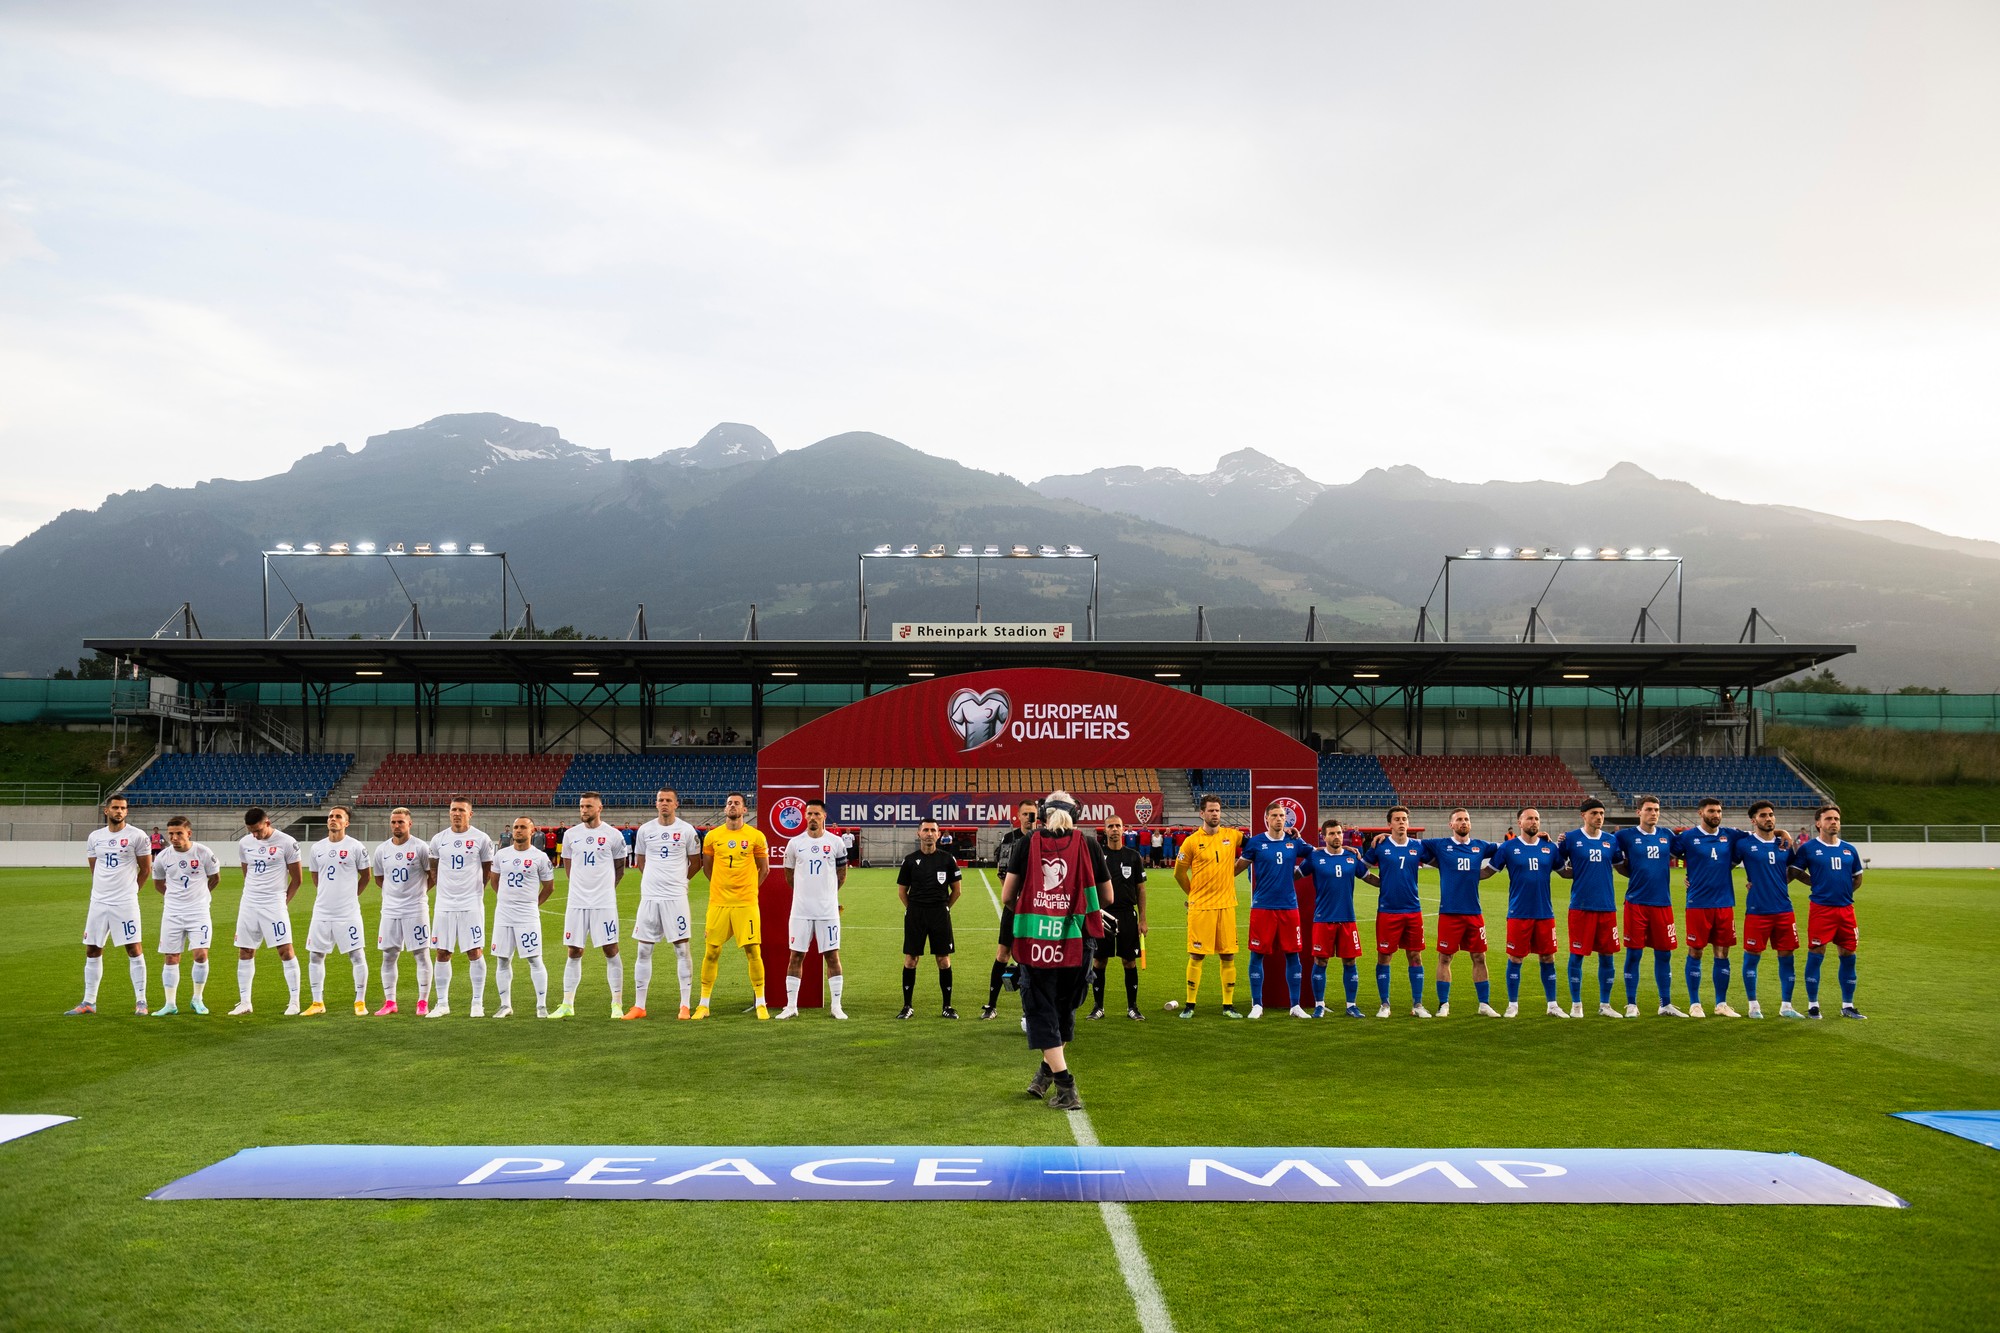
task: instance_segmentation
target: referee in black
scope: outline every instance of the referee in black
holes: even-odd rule
[[[897,875],[898,894],[905,907],[902,984],[903,1006],[897,1017],[906,1020],[914,1016],[913,999],[918,958],[928,949],[936,957],[942,1000],[941,1017],[955,1020],[959,1017],[952,1005],[952,955],[955,948],[950,910],[962,893],[961,874],[953,852],[939,848],[940,828],[934,819],[925,819],[919,826],[918,849],[906,856]]]
[[[1128,1018],[1135,1021],[1145,1021],[1138,1005],[1138,960],[1140,956],[1140,937],[1145,927],[1145,861],[1139,850],[1125,846],[1123,820],[1113,814],[1102,827],[1103,854],[1111,892],[1111,903],[1106,922],[1116,934],[1100,943],[1091,975],[1093,1008],[1088,1017],[1102,1020],[1109,958],[1114,955],[1123,962]]]
[[[995,867],[1001,876],[1003,885],[998,943],[990,978],[989,997],[980,1014],[982,1021],[996,1018],[998,999],[1002,986],[1018,974],[1012,955],[1014,909],[1004,887],[1006,874],[1018,848],[1036,828],[1039,820],[1039,802],[1030,798],[1018,806],[1015,825],[1001,838],[996,852]]]

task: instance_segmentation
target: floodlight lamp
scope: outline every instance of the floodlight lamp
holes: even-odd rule
[[[1608,546],[1599,549],[1597,554],[1599,559],[1613,560],[1621,558],[1621,553],[1618,548]]]
[[[984,546],[983,551],[983,555],[989,557],[997,557],[1001,554],[998,545],[990,543]]]
[[[415,545],[413,553],[422,556],[427,556],[433,553],[430,543],[419,543]]]
[[[355,550],[359,553],[370,554],[375,553],[377,548],[376,543],[369,541],[363,541],[355,545]]]
[[[1569,672],[1563,674],[1562,678],[1566,680],[1588,680],[1591,676],[1586,672]]]
[[[292,542],[279,542],[275,544],[275,550],[279,552],[291,552],[295,549]]]
[[[457,553],[460,545],[456,542],[445,542],[439,544],[438,549],[441,553]]]
[[[1037,548],[1037,554],[1042,557],[1054,557],[1059,554],[1057,550],[1053,545],[1043,544]]]
[[[888,543],[881,543],[872,548],[869,554],[877,556],[886,556],[891,554],[893,547]]]
[[[1478,559],[1482,557],[1484,553],[1481,548],[1473,547],[1469,547],[1464,550],[1462,558],[1469,559]]]
[[[1541,554],[1540,548],[1533,546],[1523,546],[1517,549],[1517,558],[1524,559],[1539,559]]]
[[[1353,673],[1355,679],[1360,680],[1371,680],[1380,678],[1380,672],[1364,671],[1357,671]]]
[[[486,554],[486,546],[482,543],[471,543],[468,548],[469,553],[482,554]]]
[[[1658,547],[1651,550],[1651,555],[1655,558],[1671,558],[1671,552],[1668,548]]]
[[[1074,557],[1083,556],[1087,554],[1081,547],[1072,543],[1064,545],[1063,550],[1063,555]]]
[[[1012,557],[1029,557],[1032,553],[1029,545],[1016,543],[1012,546],[1009,554]]]
[[[1596,549],[1586,546],[1578,546],[1573,549],[1570,558],[1577,559],[1591,559],[1596,553]]]
[[[1491,549],[1491,555],[1496,558],[1507,558],[1513,556],[1513,548],[1505,546],[1496,546]]]
[[[917,555],[919,549],[915,543],[902,545],[897,552],[898,556],[908,557]]]
[[[384,674],[382,670],[378,669],[357,669],[356,674],[359,677],[379,677]]]
[[[406,547],[404,542],[396,542],[391,545],[387,554],[406,554]]]
[[[327,554],[333,554],[344,555],[350,553],[350,544],[346,542],[336,542],[330,544],[327,548]]]
[[[975,554],[974,547],[968,543],[961,543],[956,549],[955,556],[962,557],[969,557]]]
[[[944,544],[934,544],[926,550],[925,555],[928,558],[944,557],[948,552]]]
[[[1647,548],[1635,546],[1626,550],[1625,554],[1626,558],[1637,559],[1645,558],[1647,554]]]
[[[321,544],[317,542],[306,542],[301,548],[303,552],[310,553],[320,553],[322,549]]]

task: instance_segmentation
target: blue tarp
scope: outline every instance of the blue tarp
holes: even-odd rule
[[[1904,1112],[1892,1114],[1900,1118],[1970,1140],[1991,1148],[2000,1148],[2000,1110],[1972,1110],[1966,1111]]]

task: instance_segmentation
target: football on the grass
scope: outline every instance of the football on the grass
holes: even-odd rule
[[[1165,1011],[1170,1012],[1177,1011],[1180,1007],[1180,1002],[1171,999],[1165,1002],[1164,1007]]]

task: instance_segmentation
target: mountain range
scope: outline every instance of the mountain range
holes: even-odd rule
[[[569,441],[554,428],[476,412],[317,450],[275,476],[123,492],[91,511],[68,511],[0,554],[0,671],[40,673],[75,659],[83,636],[146,633],[187,600],[210,636],[258,634],[265,556],[278,542],[478,542],[504,552],[539,625],[622,637],[643,602],[653,637],[741,637],[753,602],[763,637],[849,637],[857,628],[855,555],[881,544],[1078,544],[1100,555],[1102,638],[1191,638],[1200,604],[1213,638],[1300,638],[1311,606],[1327,639],[1408,639],[1426,602],[1436,624],[1443,556],[1473,547],[1665,546],[1685,558],[1685,638],[1736,640],[1753,605],[1766,620],[1758,634],[1860,645],[1840,675],[1858,683],[2000,690],[2000,548],[1903,524],[1848,520],[1814,511],[1811,485],[1784,494],[1785,504],[1743,505],[1621,463],[1591,481],[1452,483],[1402,465],[1327,485],[1253,447],[1226,452],[1210,474],[1121,466],[1025,483],[943,460],[879,435],[853,431],[782,453],[755,427],[724,422],[692,445],[629,461]],[[1675,627],[1671,564],[1455,561],[1450,600],[1455,638],[1514,638],[1539,597],[1543,636],[1624,640],[1652,598],[1651,638]],[[483,562],[270,558],[273,625],[301,600],[318,635],[388,633],[417,600],[430,633],[489,634],[502,627],[500,579]],[[871,634],[904,619],[1086,620],[1089,581],[1078,562],[873,561],[867,574]],[[508,620],[519,620],[519,592],[508,588]]]

